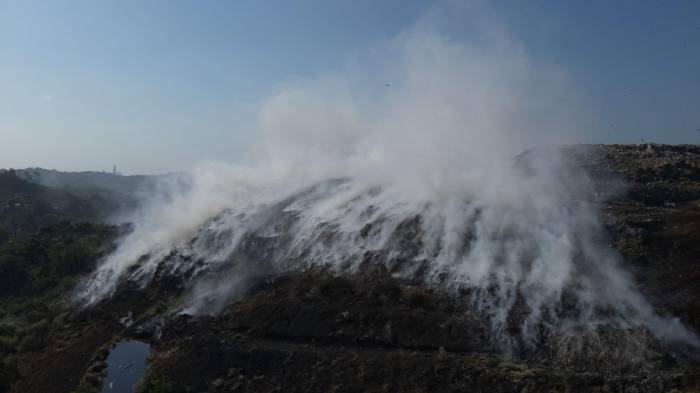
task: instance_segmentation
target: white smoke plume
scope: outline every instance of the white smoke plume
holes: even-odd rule
[[[589,178],[555,148],[512,158],[528,148],[558,145],[586,140],[578,125],[583,124],[588,114],[574,82],[562,69],[529,56],[525,48],[483,10],[469,7],[460,11],[461,22],[474,28],[473,40],[457,40],[432,22],[451,14],[436,10],[410,30],[359,55],[341,71],[283,86],[261,105],[255,156],[251,165],[208,163],[191,170],[192,186],[166,201],[156,200],[135,220],[134,231],[122,239],[116,251],[104,260],[77,296],[86,304],[94,304],[111,295],[121,280],[129,279],[147,286],[161,261],[176,251],[163,265],[168,273],[186,276],[193,294],[189,312],[199,312],[212,305],[219,308],[242,290],[249,275],[323,264],[339,271],[355,271],[368,255],[378,255],[396,276],[422,277],[429,283],[473,290],[474,306],[490,318],[497,333],[506,329],[509,309],[517,302],[525,302],[528,313],[521,324],[524,337],[534,337],[542,326],[552,330],[574,329],[612,322],[621,327],[645,326],[658,337],[698,344],[697,338],[677,322],[659,317],[638,291],[605,240]]]

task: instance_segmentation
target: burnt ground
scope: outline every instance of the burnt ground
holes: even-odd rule
[[[627,392],[700,391],[700,368],[696,361],[660,347],[657,353],[629,366],[603,363],[571,367],[542,356],[505,356],[489,338],[486,326],[455,296],[413,282],[394,279],[380,269],[371,274],[337,277],[320,270],[263,278],[244,296],[215,317],[167,316],[183,290],[178,283],[164,279],[143,291],[126,287],[98,309],[67,312],[65,318],[57,318],[50,333],[49,345],[24,355],[20,369],[23,378],[11,388],[13,392],[46,392],[99,391],[99,371],[110,343],[123,337],[141,338],[155,345],[149,369],[139,389],[144,392],[380,392],[443,392],[462,391],[489,392]],[[627,186],[603,205],[602,214],[613,245],[619,250],[642,291],[661,312],[677,316],[697,332],[700,327],[700,146],[617,145],[568,148],[585,159],[587,167],[602,190],[624,178]],[[136,321],[128,327],[118,321],[130,312]]]
[[[625,193],[609,202],[605,208],[603,218],[607,225],[613,245],[623,256],[626,268],[634,274],[640,289],[659,309],[679,317],[696,331],[700,333],[700,146],[639,145],[598,147],[612,171],[627,180],[628,188]]]
[[[489,340],[488,328],[471,315],[465,304],[444,293],[388,278],[337,277],[309,272],[301,274],[292,274],[261,284],[247,296],[227,309],[221,316],[195,319],[183,315],[171,321],[164,331],[141,391],[194,392],[309,392],[394,392],[398,391],[415,392],[529,392],[660,391],[696,389],[700,387],[700,370],[693,366],[680,366],[672,359],[650,358],[647,365],[606,370],[570,369],[542,359],[532,358],[515,361],[504,360],[501,354]]]

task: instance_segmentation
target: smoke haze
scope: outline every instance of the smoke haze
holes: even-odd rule
[[[543,330],[554,332],[589,330],[606,323],[623,328],[644,326],[659,338],[698,344],[697,338],[677,322],[658,315],[634,287],[632,279],[621,267],[619,257],[609,246],[598,218],[601,200],[585,173],[558,149],[547,148],[517,156],[526,149],[578,142],[584,134],[578,127],[590,116],[573,80],[565,71],[532,57],[485,9],[457,7],[462,22],[475,29],[474,41],[454,41],[447,32],[435,28],[434,20],[448,17],[455,8],[435,9],[412,29],[353,58],[344,70],[280,87],[259,109],[258,139],[250,165],[206,163],[193,169],[185,191],[163,192],[168,198],[155,198],[134,218],[134,231],[121,239],[117,250],[101,262],[95,274],[79,289],[78,299],[90,306],[113,294],[122,279],[148,285],[160,263],[169,274],[184,276],[192,294],[186,313],[216,312],[245,290],[249,277],[318,265],[328,266],[336,272],[357,271],[367,259],[384,264],[395,276],[422,279],[431,284],[454,288],[471,288],[473,306],[487,317],[496,333],[505,331],[512,306],[524,302],[528,311],[520,329],[522,337],[533,341]]]

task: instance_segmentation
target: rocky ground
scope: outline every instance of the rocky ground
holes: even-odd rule
[[[12,392],[47,392],[98,391],[108,345],[126,336],[150,341],[154,347],[149,369],[139,389],[144,392],[368,392],[449,392],[456,391],[497,392],[629,392],[700,391],[700,363],[691,348],[655,347],[639,361],[615,364],[614,345],[607,354],[583,363],[561,364],[543,353],[504,355],[491,340],[483,321],[475,317],[459,296],[407,280],[397,280],[380,268],[368,266],[360,275],[335,277],[322,269],[261,278],[244,297],[216,316],[195,318],[168,314],[183,291],[179,283],[164,277],[145,290],[124,286],[115,297],[95,309],[78,312],[72,309],[53,319],[46,346],[25,354],[19,361],[22,378],[12,387]],[[661,312],[677,316],[695,331],[700,330],[700,146],[614,145],[566,148],[583,159],[601,191],[616,188],[619,192],[605,203],[601,212],[612,242],[624,258],[626,268],[634,274],[640,289]],[[135,322],[122,323],[130,311]],[[618,186],[623,178],[627,186]]]

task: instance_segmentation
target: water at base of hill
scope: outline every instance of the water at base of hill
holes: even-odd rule
[[[107,375],[104,380],[101,393],[131,393],[142,376],[146,368],[146,360],[150,352],[150,345],[141,341],[129,340],[117,344],[111,351],[107,359]]]

